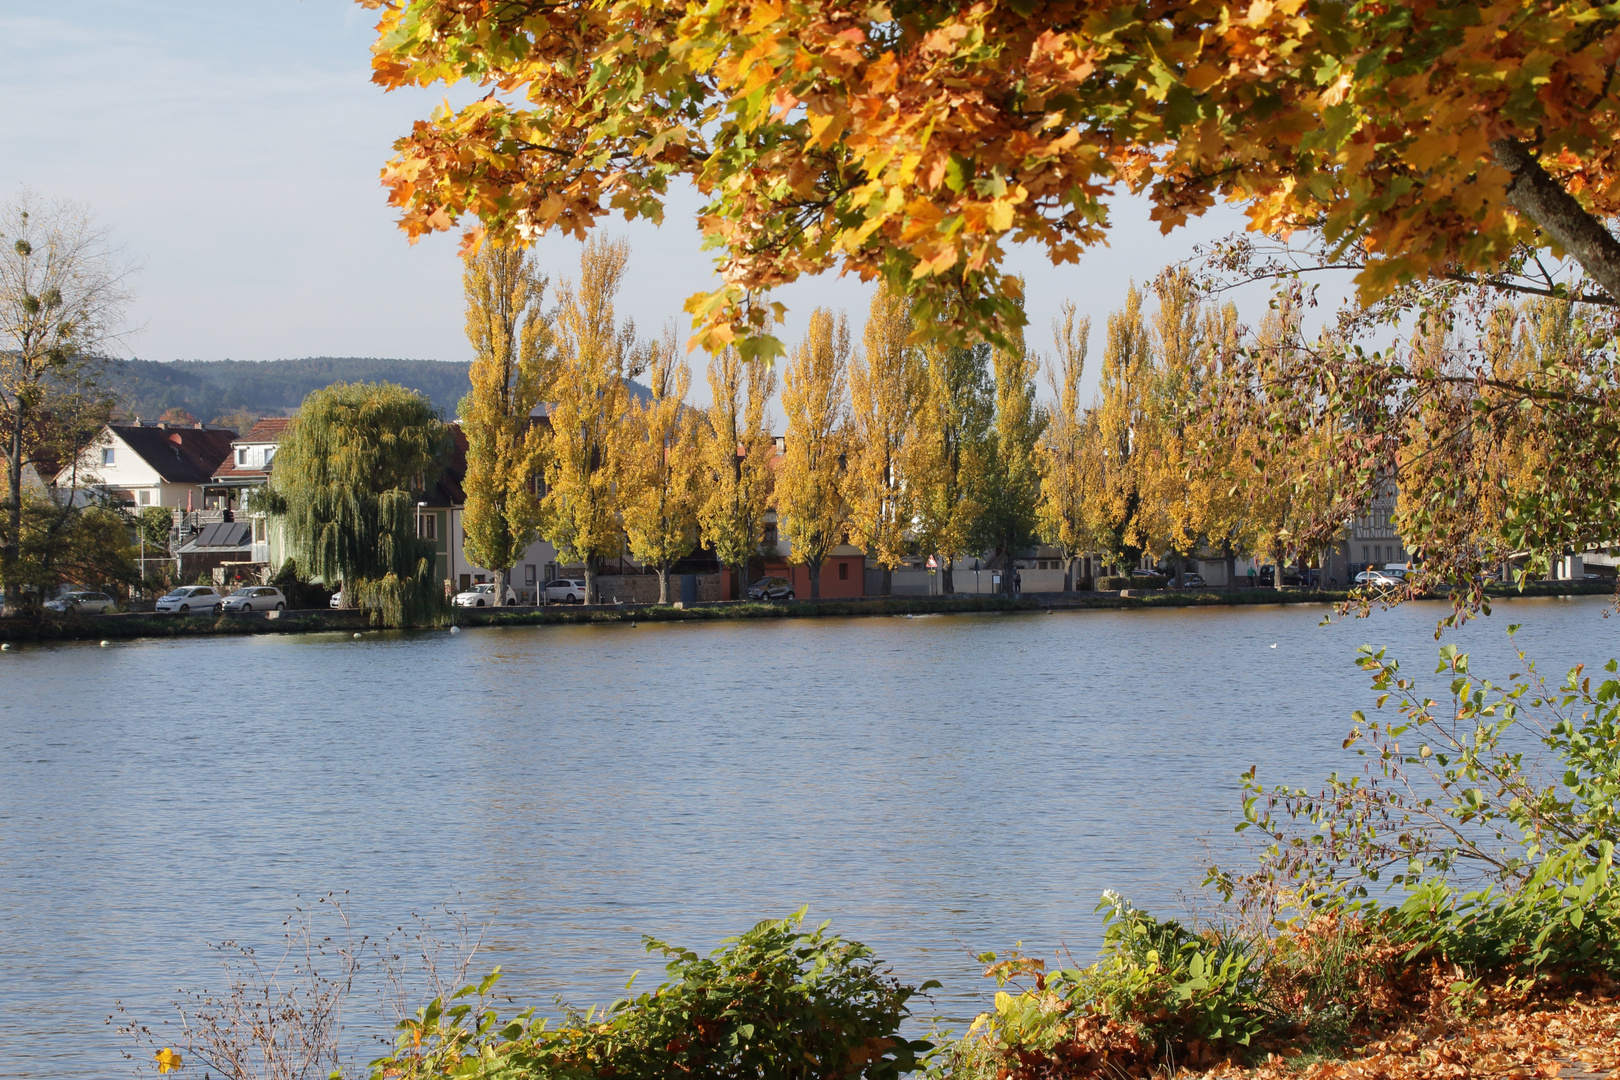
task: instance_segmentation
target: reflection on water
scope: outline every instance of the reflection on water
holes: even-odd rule
[[[104,1017],[119,998],[147,1016],[210,971],[204,941],[273,942],[295,898],[344,889],[363,929],[383,929],[447,901],[490,920],[486,964],[502,963],[520,1000],[607,1001],[635,968],[657,969],[638,944],[643,932],[706,950],[725,934],[799,907],[872,945],[907,978],[941,978],[940,1014],[970,1017],[986,994],[970,954],[1014,943],[1044,954],[1065,943],[1083,958],[1096,943],[1098,893],[1114,887],[1142,905],[1176,908],[1200,880],[1210,846],[1230,853],[1240,771],[1307,784],[1348,759],[1339,748],[1349,710],[1370,703],[1353,647],[1373,639],[1430,672],[1438,605],[1415,606],[1322,628],[1323,607],[509,629],[348,637],[335,635],[23,648],[0,657],[0,1008],[6,1019],[0,1075],[128,1076]],[[1456,636],[1484,662],[1510,663],[1505,623],[1524,623],[1517,642],[1553,668],[1614,653],[1601,601],[1519,600]]]

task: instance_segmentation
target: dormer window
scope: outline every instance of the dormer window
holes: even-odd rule
[[[236,465],[241,466],[248,465],[249,451],[247,447],[238,447],[236,450]]]
[[[115,449],[111,447],[102,448],[102,459],[101,464],[104,466],[111,466],[115,464]]]
[[[265,448],[264,453],[264,463],[267,467],[271,462],[276,453],[277,448],[273,446]]]

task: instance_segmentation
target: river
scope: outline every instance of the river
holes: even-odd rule
[[[275,943],[292,908],[336,891],[359,931],[379,934],[446,905],[486,928],[480,967],[503,965],[507,993],[548,1010],[552,994],[586,1005],[615,997],[632,971],[659,974],[639,944],[643,932],[706,951],[725,935],[798,908],[871,945],[906,978],[945,983],[924,1009],[958,1021],[980,1010],[989,991],[971,954],[1020,942],[1039,955],[1064,945],[1089,960],[1101,925],[1093,910],[1104,888],[1166,912],[1182,911],[1212,851],[1234,859],[1240,772],[1306,785],[1356,760],[1340,747],[1350,711],[1373,701],[1353,650],[1364,640],[1387,645],[1417,673],[1433,672],[1438,604],[1418,604],[1322,627],[1325,606],[514,628],[386,634],[281,636],[22,647],[0,657],[0,1076],[129,1077],[107,1017],[119,1001],[141,1020],[158,1021],[177,990],[219,978],[206,942]],[[1551,671],[1582,660],[1594,666],[1619,651],[1601,599],[1501,602],[1494,616],[1448,635],[1500,676],[1514,670],[1506,623],[1523,623],[1517,642]],[[376,1019],[350,1014],[357,1032]]]

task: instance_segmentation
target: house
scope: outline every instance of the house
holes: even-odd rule
[[[219,514],[231,507],[218,493],[209,493],[214,472],[229,457],[234,430],[205,424],[142,423],[138,421],[109,423],[75,463],[60,469],[53,480],[57,488],[74,486],[103,493],[115,501],[138,510],[150,506],[161,506],[183,513],[209,511]]]
[[[272,462],[280,442],[293,421],[293,417],[268,417],[258,421],[247,433],[231,442],[229,456],[213,471],[210,493],[223,497],[226,504],[252,524],[252,532],[249,543],[248,561],[273,567],[281,563],[279,536],[275,536],[267,515],[262,511],[255,511],[248,505],[251,494],[268,483]]]

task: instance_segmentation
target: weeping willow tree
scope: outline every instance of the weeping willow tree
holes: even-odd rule
[[[433,544],[418,537],[417,494],[438,477],[448,434],[425,397],[398,385],[385,383],[339,383],[307,395],[277,454],[268,504],[281,517],[296,563],[308,575],[343,585],[344,605],[376,611],[385,625],[413,625],[442,615],[445,597],[435,581]]]

